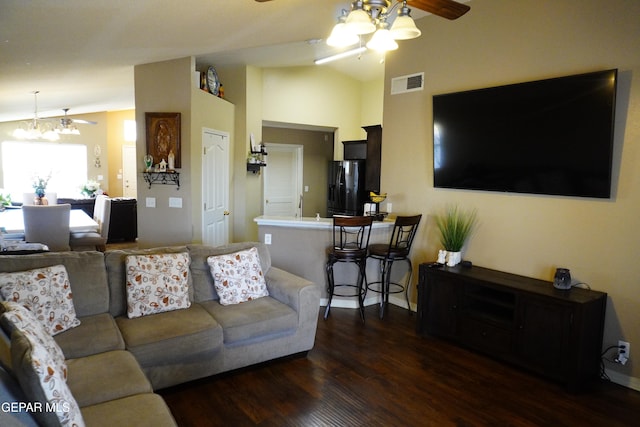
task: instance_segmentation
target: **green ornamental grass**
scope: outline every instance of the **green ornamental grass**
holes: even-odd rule
[[[445,209],[445,214],[436,216],[436,224],[441,234],[441,243],[446,251],[459,252],[462,248],[477,223],[477,212],[475,209],[466,211],[461,210],[458,206],[450,206]]]

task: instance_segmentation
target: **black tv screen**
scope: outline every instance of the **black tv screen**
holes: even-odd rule
[[[613,138],[617,69],[433,96],[434,187],[599,198],[609,198],[611,193]]]

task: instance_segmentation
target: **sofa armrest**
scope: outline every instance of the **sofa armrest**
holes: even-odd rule
[[[320,303],[320,287],[308,280],[278,268],[272,266],[266,274],[265,277],[269,294],[273,298],[289,306],[299,313],[310,311],[316,316]]]

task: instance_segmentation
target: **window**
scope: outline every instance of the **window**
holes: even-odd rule
[[[58,197],[76,198],[81,196],[81,186],[87,182],[87,147],[83,144],[72,144],[43,142],[3,141],[2,146],[2,168],[4,188],[4,193],[10,193],[13,201],[20,203],[23,199],[23,194],[34,191],[32,185],[35,177],[45,178],[50,175],[47,191],[56,192]]]

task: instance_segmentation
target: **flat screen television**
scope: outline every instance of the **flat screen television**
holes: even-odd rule
[[[434,187],[597,198],[609,198],[611,193],[614,118],[617,75],[616,69],[433,96],[434,170]]]

